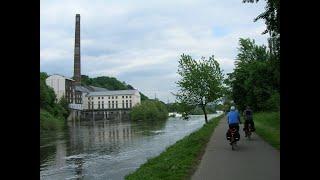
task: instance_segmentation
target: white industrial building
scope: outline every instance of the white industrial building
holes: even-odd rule
[[[46,80],[46,84],[54,90],[56,97],[57,101],[59,101],[62,97],[66,97],[69,101],[70,99],[69,103],[72,103],[71,99],[72,101],[74,94],[74,88],[73,84],[74,80],[61,75],[56,74],[49,76]]]
[[[84,103],[85,101],[83,108],[86,109],[130,109],[141,102],[140,94],[138,90],[117,90],[115,91],[101,91],[91,92],[87,93],[84,97]]]
[[[113,110],[130,109],[134,106],[141,103],[141,99],[139,91],[134,89],[132,90],[108,90],[104,88],[96,87],[92,86],[74,85],[74,80],[65,77],[60,75],[55,74],[50,76],[46,80],[46,84],[53,89],[55,93],[58,101],[63,97],[65,97],[69,103],[69,107],[72,109],[83,110]]]

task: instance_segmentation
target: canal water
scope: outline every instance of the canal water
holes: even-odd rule
[[[133,122],[124,119],[74,122],[70,122],[61,132],[42,133],[40,139],[40,178],[45,180],[82,179],[121,180],[129,173],[135,171],[138,167],[149,159],[158,155],[168,147],[192,132],[202,127],[205,121],[203,115],[194,115],[188,120],[183,120],[180,118],[170,118],[166,121],[153,123],[137,122]],[[210,114],[208,118],[216,117],[221,114]]]

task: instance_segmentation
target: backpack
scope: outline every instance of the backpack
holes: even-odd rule
[[[245,113],[246,120],[252,120],[253,119],[252,112],[251,110],[246,110]]]

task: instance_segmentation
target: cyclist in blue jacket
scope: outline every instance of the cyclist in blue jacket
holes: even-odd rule
[[[239,124],[241,124],[240,117],[239,113],[236,110],[234,106],[231,106],[230,111],[227,116],[227,120],[229,127],[230,128],[234,127],[238,130],[236,131],[239,131]]]

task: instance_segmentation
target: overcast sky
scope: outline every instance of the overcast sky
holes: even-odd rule
[[[81,16],[81,73],[90,77],[103,76],[112,76],[133,86],[151,98],[156,96],[165,102],[171,102],[175,99],[171,92],[176,92],[177,88],[175,83],[179,78],[177,71],[179,57],[183,53],[190,55],[197,60],[202,56],[208,57],[213,54],[225,73],[233,72],[234,62],[237,52],[239,38],[254,38],[258,44],[266,44],[267,35],[260,35],[265,28],[264,21],[253,22],[254,18],[264,10],[265,2],[261,1],[256,4],[243,4],[241,0],[159,0],[155,1],[151,0],[62,0],[41,0],[40,39],[41,46],[40,53],[40,70],[49,74],[57,73],[69,77],[73,76],[73,59],[75,16],[78,12]]]

